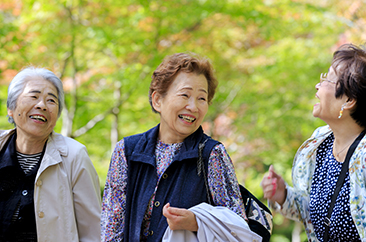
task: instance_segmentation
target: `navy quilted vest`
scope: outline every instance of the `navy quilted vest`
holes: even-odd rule
[[[207,202],[207,194],[204,183],[203,175],[197,175],[198,144],[207,140],[203,154],[203,160],[205,164],[206,173],[207,175],[208,161],[211,150],[218,142],[205,135],[201,127],[197,131],[185,139],[179,153],[175,156],[173,161],[161,178],[156,194],[150,225],[149,232],[148,241],[161,241],[164,233],[168,225],[166,219],[162,214],[162,209],[165,204],[169,202],[172,207],[189,208],[203,202]],[[154,192],[157,182],[155,150],[159,129],[159,124],[157,126],[144,133],[131,136],[124,138],[125,146],[125,153],[128,164],[128,174],[126,204],[126,210],[124,234],[124,241],[140,241],[141,225],[151,196]]]

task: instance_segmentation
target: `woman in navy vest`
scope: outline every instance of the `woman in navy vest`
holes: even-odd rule
[[[160,241],[168,225],[173,230],[184,230],[197,231],[198,227],[193,213],[187,209],[200,203],[212,200],[213,204],[227,207],[245,219],[244,209],[234,168],[230,158],[223,145],[204,134],[201,126],[217,86],[217,81],[213,73],[213,69],[209,61],[194,54],[178,53],[165,58],[153,74],[149,92],[149,100],[153,111],[160,114],[160,124],[144,133],[124,138],[118,142],[112,155],[110,166],[105,186],[102,208],[102,241]],[[199,155],[198,146],[205,142],[205,148],[202,154],[208,189],[206,190],[204,176],[197,170],[197,162]]]

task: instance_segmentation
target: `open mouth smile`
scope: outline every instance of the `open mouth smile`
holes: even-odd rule
[[[30,118],[36,120],[44,122],[48,121],[47,120],[45,117],[37,115],[31,115]]]
[[[193,123],[193,122],[197,119],[190,116],[182,115],[178,115],[179,118],[187,122]]]

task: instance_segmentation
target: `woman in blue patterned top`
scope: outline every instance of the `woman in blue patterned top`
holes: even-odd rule
[[[244,209],[234,168],[230,158],[223,145],[204,134],[201,125],[208,109],[209,104],[214,96],[217,85],[210,62],[193,54],[180,53],[165,57],[153,74],[149,94],[149,99],[152,110],[160,115],[160,124],[144,133],[126,137],[118,142],[113,152],[105,186],[102,208],[102,241],[160,241],[168,225],[173,230],[182,230],[197,231],[198,227],[194,214],[187,209],[203,202],[208,202],[210,198],[215,205],[226,206],[245,219]],[[203,175],[198,170],[197,165],[199,145],[206,141],[209,152],[203,152],[203,170],[207,175],[207,182],[210,194],[207,194]]]
[[[325,121],[328,125],[317,129],[313,134],[299,149],[295,157],[292,171],[293,187],[287,186],[281,176],[277,175],[271,166],[268,174],[263,177],[262,184],[265,198],[269,199],[270,203],[284,215],[292,219],[301,221],[305,226],[309,241],[323,241],[326,226],[325,222],[327,214],[340,172],[348,150],[356,138],[366,129],[366,48],[347,44],[340,47],[334,54],[332,63],[327,74],[322,74],[319,83],[315,86],[317,91],[316,97],[321,101],[313,106],[313,115]],[[336,199],[331,214],[328,233],[328,241],[366,241],[366,191],[365,187],[366,181],[366,137],[364,137],[357,146],[350,159],[344,182]]]

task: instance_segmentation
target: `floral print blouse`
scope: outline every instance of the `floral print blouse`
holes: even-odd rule
[[[125,155],[124,139],[118,142],[112,155],[110,166],[107,176],[103,199],[101,221],[102,231],[101,233],[102,241],[121,241],[123,238],[124,222],[124,218],[126,206],[125,200],[126,196],[127,174],[127,161]],[[208,167],[208,185],[214,201],[216,205],[228,207],[242,217],[245,218],[244,206],[241,197],[238,183],[232,162],[225,148],[222,144],[217,144],[212,150],[209,158]],[[158,139],[155,150],[157,166],[158,181],[173,160],[174,156],[178,153],[183,143],[173,144],[165,144]],[[155,195],[153,193],[147,208],[142,226],[143,235],[141,239],[146,238],[146,231],[148,231],[150,218],[154,201]],[[156,191],[159,182],[157,182]]]
[[[314,242],[318,241],[314,232],[314,227],[311,221],[309,210],[311,185],[316,163],[317,148],[328,136],[332,134],[332,130],[327,126],[317,128],[310,138],[302,144],[295,156],[292,171],[292,179],[293,187],[287,185],[287,196],[282,208],[277,204],[269,204],[279,211],[285,216],[291,219],[300,221],[304,224],[309,241]],[[366,242],[366,187],[366,135],[360,142],[350,160],[349,168],[350,186],[350,208],[352,217],[362,241]]]

